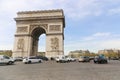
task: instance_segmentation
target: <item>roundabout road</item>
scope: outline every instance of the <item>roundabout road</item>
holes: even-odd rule
[[[120,61],[111,61],[107,64],[94,64],[93,62],[87,63],[72,62],[70,63],[57,63],[52,61],[48,61],[48,62],[39,63],[29,64],[24,64],[20,62],[18,62],[13,65],[0,65],[0,80],[119,80],[120,78]]]

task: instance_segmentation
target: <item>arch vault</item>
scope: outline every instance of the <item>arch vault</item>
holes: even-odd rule
[[[61,10],[51,10],[35,11],[31,11],[19,12],[17,13],[17,17],[15,18],[17,29],[16,27],[15,39],[13,51],[13,57],[25,57],[37,55],[38,50],[38,46],[39,36],[42,34],[46,34],[46,51],[45,53],[46,57],[55,57],[59,55],[63,55],[64,53],[64,36],[65,20],[63,10],[59,9]]]

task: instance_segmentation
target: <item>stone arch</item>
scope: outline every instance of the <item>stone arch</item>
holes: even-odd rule
[[[36,27],[31,31],[30,35],[31,33],[31,36],[34,36],[38,37],[42,34],[45,33],[46,35],[46,30],[42,27]]]
[[[45,34],[46,34],[46,30],[42,27],[38,26],[40,27],[36,27],[31,31],[30,35],[31,33],[32,39],[32,51],[30,55],[37,55],[38,48],[38,44],[40,35]]]
[[[27,57],[32,55],[32,56],[36,55],[38,47],[38,40],[40,35],[44,33],[45,35],[46,33],[46,52],[45,52],[47,57],[55,57],[59,55],[63,55],[64,53],[64,35],[65,21],[64,14],[62,9],[58,10],[51,10],[35,11],[29,11],[19,12],[17,13],[17,17],[15,19],[17,27],[17,29],[15,35],[15,41],[13,51],[13,57],[19,57],[17,56],[23,57]],[[23,41],[19,39],[23,39],[24,41],[24,46],[21,45],[23,45]],[[17,47],[18,44],[18,49]]]
[[[45,30],[45,33],[47,33],[48,29],[48,25],[46,24],[35,24],[33,25],[34,24],[30,25],[30,31],[29,29],[31,35],[34,29],[35,30],[37,28],[41,28]]]

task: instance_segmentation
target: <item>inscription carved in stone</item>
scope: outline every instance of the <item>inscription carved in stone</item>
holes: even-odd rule
[[[56,36],[55,38],[51,38],[51,46],[52,50],[58,50],[59,48],[59,40]]]
[[[19,27],[17,28],[17,32],[28,32],[28,30],[27,26],[23,26],[25,27]]]
[[[49,27],[49,31],[61,31],[61,29],[60,25],[50,25]]]
[[[17,49],[24,49],[24,39],[19,39],[17,43]]]

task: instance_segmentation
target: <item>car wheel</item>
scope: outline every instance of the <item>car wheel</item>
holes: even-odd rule
[[[31,62],[32,61],[28,61],[29,65]]]
[[[38,62],[41,63],[41,60]]]
[[[100,64],[103,62],[101,61],[97,62]]]
[[[10,61],[6,64],[10,65],[14,62]]]
[[[109,62],[105,61],[106,64]]]
[[[24,63],[27,64],[27,62]]]
[[[93,62],[96,63],[96,61]]]

